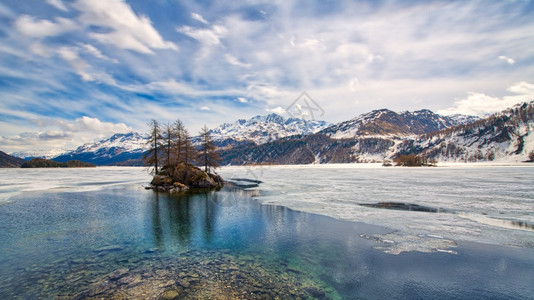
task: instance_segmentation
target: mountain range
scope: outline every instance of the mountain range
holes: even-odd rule
[[[248,120],[239,120],[233,123],[225,123],[211,130],[211,134],[220,150],[223,165],[264,164],[348,163],[355,162],[379,162],[393,159],[403,154],[417,154],[435,158],[439,161],[526,161],[529,153],[534,150],[534,102],[521,104],[483,119],[478,117],[461,115],[443,116],[426,109],[412,112],[396,112],[386,109],[376,110],[358,116],[350,120],[334,124],[322,121],[308,121],[296,118],[285,118],[276,114],[254,117]],[[136,132],[124,134],[116,134],[109,138],[98,142],[83,145],[74,150],[55,157],[56,161],[63,162],[74,159],[100,165],[142,165],[141,158],[145,150],[147,136]]]
[[[219,149],[230,149],[236,146],[245,145],[253,146],[277,140],[277,139],[294,135],[301,134],[307,135],[315,133],[332,125],[329,122],[312,120],[308,121],[296,118],[291,118],[287,119],[279,115],[273,113],[265,116],[256,116],[248,120],[239,120],[234,123],[225,123],[211,130],[211,136]],[[95,143],[90,143],[80,146],[76,150],[65,153],[54,158],[55,161],[64,162],[71,160],[78,160],[100,165],[143,165],[141,158],[146,150],[146,146],[148,135],[135,132],[123,134],[116,134],[109,138]],[[194,144],[199,142],[199,137],[193,137]]]

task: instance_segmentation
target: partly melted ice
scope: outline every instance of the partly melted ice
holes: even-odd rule
[[[440,252],[454,253],[455,241],[466,241],[534,248],[534,190],[531,185],[534,180],[534,167],[506,166],[417,168],[386,168],[373,165],[347,165],[276,166],[226,167],[221,172],[224,177],[247,176],[264,181],[260,186],[261,196],[257,199],[265,204],[283,205],[298,210],[326,215],[339,219],[363,222],[388,227],[391,233],[369,237],[381,242],[379,248],[388,253],[396,254],[407,251]],[[397,202],[434,208],[439,212],[429,212],[379,208],[359,205],[380,203],[382,202]]]

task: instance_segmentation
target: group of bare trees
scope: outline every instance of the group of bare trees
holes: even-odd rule
[[[437,161],[434,157],[429,159],[423,156],[412,154],[408,154],[410,155],[401,155],[393,160],[395,161],[397,167],[398,166],[435,166],[437,165]]]
[[[177,120],[173,123],[160,124],[157,120],[154,119],[149,122],[149,139],[147,143],[148,150],[145,156],[145,162],[154,167],[154,173],[157,174],[162,167],[169,166],[175,166],[181,163],[188,165],[197,164],[203,167],[206,172],[219,166],[220,158],[210,134],[209,130],[205,125],[200,132],[200,138],[198,147],[194,147],[192,139],[188,131],[180,120]]]

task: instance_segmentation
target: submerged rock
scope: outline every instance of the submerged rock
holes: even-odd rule
[[[397,210],[411,211],[424,212],[435,213],[439,213],[450,212],[441,208],[437,208],[426,206],[416,204],[397,202],[381,202],[377,203],[364,203],[358,204],[366,207]]]
[[[173,290],[168,290],[164,292],[164,293],[160,295],[159,299],[164,300],[178,299],[180,298],[180,294],[178,290],[172,289]]]
[[[125,268],[121,269],[119,269],[115,271],[111,274],[109,275],[109,279],[112,280],[117,280],[123,277],[127,274],[129,270]]]

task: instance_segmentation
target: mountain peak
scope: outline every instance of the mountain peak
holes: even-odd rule
[[[404,136],[417,135],[439,130],[458,125],[464,124],[474,118],[453,118],[439,115],[427,109],[422,109],[414,112],[406,111],[398,113],[388,109],[379,109],[361,115],[348,121],[342,122],[327,129],[322,132],[334,138],[353,138],[361,136],[391,135],[398,136]]]
[[[324,121],[307,121],[297,118],[291,118],[287,119],[280,115],[275,113],[271,113],[263,116],[259,115],[253,117],[248,120],[239,120],[234,123],[225,123],[211,130],[214,141],[222,142],[226,140],[243,141],[247,140],[255,142],[257,144],[261,144],[275,140],[284,137],[301,134],[305,135],[315,133],[331,125],[331,124]]]

